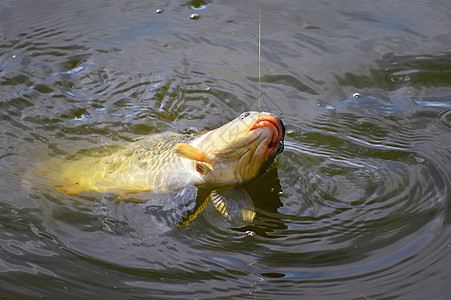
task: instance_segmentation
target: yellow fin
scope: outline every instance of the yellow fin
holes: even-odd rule
[[[207,207],[210,202],[210,197],[206,197],[205,199],[193,213],[187,215],[189,216],[178,225],[181,227],[185,227],[189,226],[190,222],[191,222]]]
[[[68,184],[57,188],[59,191],[69,195],[74,195],[79,193],[83,191],[83,187],[77,183],[73,184]]]
[[[232,189],[222,189],[214,191],[210,194],[211,200],[215,207],[225,218],[234,223],[251,223],[256,215],[252,200],[244,188],[240,187],[236,187]]]
[[[213,168],[210,163],[212,162],[212,160],[208,158],[204,152],[188,144],[177,144],[174,149],[175,153],[180,156],[197,162],[203,167],[210,169],[208,170],[213,170]]]
[[[229,206],[225,199],[221,196],[217,194],[212,193],[211,198],[212,201],[217,210],[227,219],[230,221],[232,220],[232,219],[228,212],[228,208]]]

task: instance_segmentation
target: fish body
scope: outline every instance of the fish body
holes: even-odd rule
[[[60,191],[69,194],[76,194],[80,192],[95,191],[103,193],[114,192],[125,196],[130,193],[148,191],[162,193],[179,189],[190,184],[195,185],[202,183],[201,176],[190,166],[191,162],[176,154],[174,149],[177,144],[190,142],[191,137],[172,133],[167,133],[154,136],[134,142],[111,154],[103,157],[86,157],[74,162],[66,164],[61,169],[57,186]]]
[[[208,197],[223,216],[230,220],[252,221],[254,215],[252,201],[241,186],[251,181],[263,173],[282,150],[285,130],[282,120],[270,113],[247,112],[221,127],[196,137],[171,133],[162,134],[145,137],[118,150],[100,157],[85,157],[75,161],[54,163],[51,171],[41,167],[41,173],[48,173],[52,184],[62,192],[69,194],[76,194],[80,192],[95,191],[103,193],[112,192],[126,198],[137,192],[153,192],[158,193],[181,190],[186,187],[208,187],[213,191]],[[204,204],[199,207],[205,208]]]

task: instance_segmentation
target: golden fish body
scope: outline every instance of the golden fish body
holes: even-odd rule
[[[104,157],[86,157],[74,162],[65,164],[61,169],[60,179],[59,190],[68,194],[74,194],[85,191],[112,192],[123,194],[142,191],[163,192],[179,189],[190,184],[196,185],[203,182],[200,176],[192,167],[190,161],[179,156],[174,151],[175,145],[189,141],[190,137],[169,133],[155,136],[134,142],[116,152]]]
[[[64,193],[71,194],[90,191],[104,192],[113,192],[124,198],[135,192],[159,192],[176,191],[188,186],[207,186],[214,191],[207,197],[228,220],[252,221],[255,214],[250,197],[241,186],[261,175],[273,161],[276,155],[282,152],[285,129],[281,120],[273,114],[267,113],[249,112],[216,129],[196,137],[185,136],[171,133],[149,136],[128,145],[112,153],[99,157],[84,157],[74,161],[60,161],[42,165],[39,169],[40,176],[45,176],[51,184]],[[202,209],[206,206],[201,204]]]

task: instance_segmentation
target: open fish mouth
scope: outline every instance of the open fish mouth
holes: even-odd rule
[[[281,153],[284,147],[283,143],[285,132],[285,127],[281,119],[274,115],[270,114],[259,114],[257,118],[252,122],[248,129],[247,133],[258,128],[267,128],[271,131],[272,135],[271,140],[268,146],[266,160],[268,159],[269,155],[273,150],[278,149],[277,154]]]

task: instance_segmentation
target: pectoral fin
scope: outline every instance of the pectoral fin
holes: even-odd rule
[[[173,200],[177,205],[176,214],[176,219],[180,227],[185,227],[189,225],[208,205],[210,201],[210,197],[207,197],[194,186],[188,186],[180,190],[176,195]]]
[[[205,173],[206,169],[213,170],[213,168],[210,163],[212,162],[212,160],[208,158],[206,154],[202,151],[188,144],[177,144],[174,149],[175,153],[180,156],[197,162],[198,170],[201,173]]]
[[[198,189],[193,185],[189,185],[175,192],[162,193],[154,193],[150,192],[148,195],[148,202],[146,206],[153,209],[146,210],[148,213],[154,216],[157,220],[166,222],[169,226],[177,225],[179,228],[188,226],[196,217],[205,207],[199,207],[199,204],[197,200],[198,196]]]
[[[244,188],[240,187],[230,189],[223,189],[217,190],[212,192],[210,196],[213,203],[216,208],[225,218],[234,223],[251,223],[255,216],[255,212],[252,200],[249,195]]]
[[[181,227],[185,227],[189,226],[192,221],[207,207],[210,202],[210,197],[205,197],[207,198],[202,198],[199,204],[191,211],[187,211],[186,217],[185,215],[180,223],[179,221],[179,226]]]

